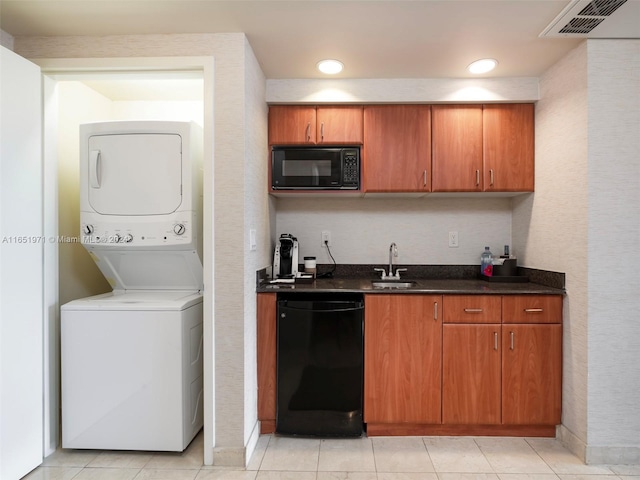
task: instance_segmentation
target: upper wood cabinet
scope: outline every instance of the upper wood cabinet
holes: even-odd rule
[[[491,104],[483,106],[483,190],[511,192],[516,191],[534,191],[534,104]]]
[[[430,192],[431,177],[431,107],[427,105],[377,105],[364,107],[364,149],[362,157],[363,171],[363,189],[367,192]]]
[[[483,173],[483,110],[482,105],[433,105],[432,110],[432,191],[437,192],[472,191],[482,191]]]
[[[432,170],[432,192],[453,192],[494,191],[499,192],[534,191],[534,104],[490,104],[488,105],[432,105],[432,131],[433,135]]]
[[[363,106],[324,106],[320,107],[308,106],[269,106],[269,145],[317,145],[321,144],[330,145],[357,145],[363,143]]]
[[[441,382],[442,324],[437,312],[442,300],[442,296],[374,294],[365,296],[365,353],[364,408],[365,422],[393,424],[404,423],[441,423]]]

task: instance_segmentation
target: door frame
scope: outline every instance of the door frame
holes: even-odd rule
[[[52,108],[57,109],[57,105],[51,101],[56,82],[60,80],[80,80],[88,74],[132,73],[137,75],[144,74],[152,76],[161,72],[176,71],[201,71],[203,75],[203,214],[203,278],[205,286],[203,304],[204,309],[203,330],[204,390],[203,394],[204,410],[204,464],[213,465],[213,447],[215,443],[215,402],[214,309],[214,190],[214,102],[215,62],[212,56],[195,56],[191,57],[133,57],[111,58],[62,58],[30,59],[41,68],[45,87],[44,102],[44,147],[45,165],[57,165],[56,149],[51,147],[52,137],[45,132],[55,132],[55,115],[51,115]],[[59,425],[59,383],[53,378],[45,378],[45,385],[51,381],[51,387],[45,393],[44,425]],[[49,368],[50,359],[59,357],[59,346],[57,336],[45,331],[45,338],[50,344],[44,346],[53,352],[45,358],[45,369]],[[45,430],[45,456],[53,453],[60,437],[57,430]],[[53,191],[57,197],[57,186],[50,183],[57,182],[57,175],[53,178],[45,178],[44,192]],[[58,200],[54,197],[49,197],[55,206]],[[59,332],[59,311],[56,325]],[[57,219],[57,206],[54,213]]]

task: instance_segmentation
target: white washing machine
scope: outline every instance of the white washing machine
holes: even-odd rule
[[[62,337],[62,427],[64,448],[125,450],[183,451],[203,425],[202,317],[202,294],[182,291],[135,291],[121,294],[110,293],[73,301],[63,306]]]
[[[203,288],[201,236],[201,131],[191,122],[137,122],[109,122],[80,125],[80,171],[81,241],[113,289],[110,293],[72,301],[61,307],[62,448],[124,450],[183,451],[203,425],[203,366],[202,362]]]

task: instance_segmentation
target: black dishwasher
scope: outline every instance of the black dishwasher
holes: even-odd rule
[[[279,294],[277,305],[277,400],[276,433],[290,435],[334,437],[357,437],[362,435],[363,429],[362,401],[363,395],[363,322],[364,304],[362,294]]]

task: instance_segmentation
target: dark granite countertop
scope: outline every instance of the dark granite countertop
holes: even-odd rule
[[[374,288],[372,279],[318,279],[311,283],[296,283],[292,284],[280,283],[276,284],[264,283],[258,287],[257,292],[261,293],[268,292],[334,293],[339,292],[351,293],[398,294],[496,294],[500,295],[517,294],[564,294],[564,290],[529,282],[523,283],[512,283],[488,282],[480,279],[476,280],[454,279],[405,279],[401,281],[412,281],[416,282],[415,286],[400,289],[394,288]]]
[[[521,282],[511,282],[487,281],[477,277],[477,266],[458,266],[410,267],[414,272],[414,276],[408,275],[400,280],[404,282],[415,282],[415,285],[407,288],[373,288],[373,282],[380,280],[374,276],[372,266],[343,267],[339,268],[333,278],[319,278],[309,283],[272,283],[258,272],[257,293],[272,292],[331,293],[336,292],[378,294],[484,294],[508,295],[513,294],[549,294],[560,295],[564,294],[564,274],[523,268],[519,267],[517,275],[526,276],[529,281]]]

